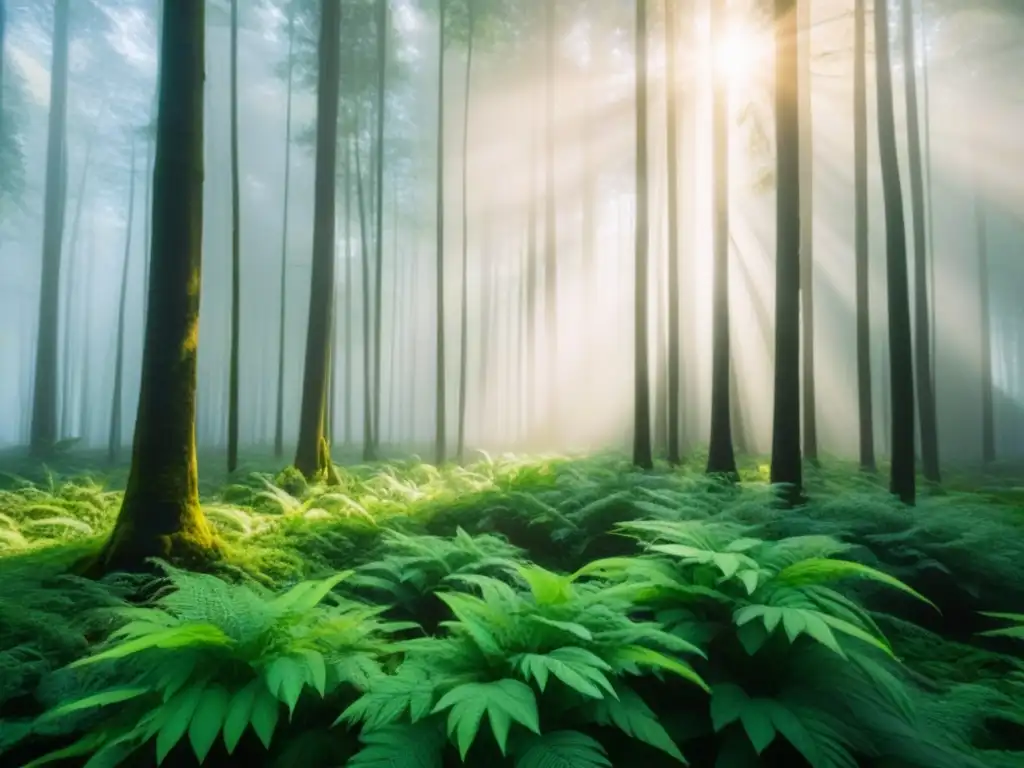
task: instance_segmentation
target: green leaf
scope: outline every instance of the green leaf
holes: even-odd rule
[[[203,763],[214,743],[224,724],[231,698],[230,694],[223,686],[215,685],[205,689],[193,716],[188,731],[189,739],[199,763]]]
[[[217,626],[210,624],[190,624],[139,637],[133,640],[118,644],[104,651],[77,661],[68,666],[72,668],[105,661],[125,658],[140,652],[157,648],[167,650],[171,650],[194,646],[231,647],[235,642]]]
[[[526,619],[539,623],[564,631],[575,636],[580,639],[587,641],[593,640],[593,636],[589,629],[579,623],[553,620],[542,616],[528,615]]]
[[[163,707],[164,713],[161,718],[162,724],[156,738],[156,750],[157,762],[159,766],[185,734],[188,729],[203,692],[203,687],[196,685],[184,689],[169,700]]]
[[[897,589],[927,604],[938,611],[936,605],[903,582],[881,571],[859,563],[828,558],[809,558],[788,566],[775,575],[773,581],[794,586],[825,583],[846,578],[865,578]]]
[[[346,570],[338,573],[326,579],[305,581],[298,583],[286,592],[271,601],[271,608],[277,612],[299,614],[312,610],[330,593],[333,588],[353,574],[353,570]]]
[[[751,699],[743,709],[740,716],[740,720],[755,751],[759,755],[775,740],[776,732],[772,719],[772,714],[775,702],[764,699]]]
[[[591,737],[576,731],[555,731],[524,739],[517,751],[515,768],[613,768],[603,747]]]
[[[654,713],[637,693],[631,689],[620,686],[617,698],[607,698],[594,702],[591,706],[592,719],[599,725],[616,727],[625,734],[661,751],[683,764],[687,762],[677,746]]]
[[[741,687],[732,683],[723,683],[711,687],[710,713],[713,728],[716,733],[721,731],[730,724],[739,720],[742,712],[749,702],[749,697]]]
[[[273,735],[279,720],[280,712],[279,701],[269,691],[265,686],[260,686],[257,690],[250,717],[251,724],[258,737],[265,748],[269,750]]]
[[[249,724],[256,696],[261,689],[265,689],[265,684],[262,679],[255,679],[233,695],[225,716],[223,728],[223,738],[228,754],[233,754],[245,730]]]
[[[636,645],[632,645],[616,650],[614,656],[616,661],[620,663],[625,662],[660,669],[671,672],[685,679],[706,691],[710,690],[707,684],[689,665],[651,649]]]
[[[434,708],[433,713],[449,710],[447,723],[449,734],[456,733],[456,742],[463,760],[476,737],[483,714],[487,714],[500,749],[505,753],[510,722],[516,722],[533,732],[539,734],[539,719],[534,691],[518,680],[504,679],[489,683],[469,683],[458,686],[444,695]]]
[[[306,677],[307,681],[322,697],[326,695],[327,679],[327,669],[325,660],[323,654],[318,651],[310,649],[301,649],[297,654],[306,661]]]
[[[423,723],[414,725],[390,725],[377,729],[363,732],[359,737],[364,747],[346,763],[346,768],[442,768],[443,762],[444,733],[432,724]]]
[[[59,706],[46,712],[41,716],[39,720],[51,720],[69,714],[97,707],[108,706],[132,700],[144,695],[152,693],[152,689],[145,687],[125,687],[112,689],[87,696]]]
[[[264,673],[267,689],[271,694],[287,706],[290,716],[294,714],[294,710],[307,679],[307,668],[294,657],[282,656],[273,660]]]
[[[580,694],[593,698],[603,698],[602,688],[614,696],[614,689],[601,670],[610,670],[609,666],[599,658],[587,651],[575,648],[561,648],[547,654],[520,654],[510,660],[520,668],[526,678],[536,680],[541,692],[545,690],[549,673]]]

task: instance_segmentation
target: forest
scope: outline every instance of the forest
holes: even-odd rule
[[[1024,764],[1024,182],[1024,7],[1019,0],[0,0],[0,767],[480,768],[1021,768]]]

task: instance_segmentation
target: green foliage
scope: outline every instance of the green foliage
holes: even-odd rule
[[[282,594],[270,595],[256,586],[231,584],[211,575],[186,573],[163,564],[170,584],[150,607],[123,606],[110,611],[125,622],[113,632],[102,649],[71,664],[72,669],[103,663],[117,663],[119,683],[59,705],[42,716],[44,722],[88,710],[102,710],[93,729],[76,743],[75,754],[90,754],[105,765],[117,764],[141,745],[153,742],[159,765],[186,735],[197,760],[202,763],[220,737],[228,754],[232,754],[249,727],[268,750],[284,709],[291,718],[302,696],[311,692],[322,698],[346,686],[359,691],[381,673],[378,658],[388,650],[387,633],[403,628],[377,621],[381,609],[339,599],[325,602],[335,586],[352,574],[346,571],[324,580],[300,582]],[[68,753],[64,750],[41,758],[30,765],[41,765]]]
[[[288,473],[237,475],[223,488],[204,491],[204,510],[227,548],[215,574],[187,574],[168,567],[159,582],[122,578],[93,583],[67,575],[68,567],[110,530],[121,496],[99,481],[46,474],[38,485],[11,475],[0,480],[0,747],[0,762],[23,765],[45,756],[99,765],[166,755],[165,766],[260,761],[275,765],[432,766],[457,763],[532,766],[672,765],[688,757],[696,764],[930,768],[1015,765],[1024,734],[1024,660],[1010,656],[1018,630],[1001,625],[1024,598],[1019,513],[994,478],[984,493],[925,496],[911,515],[871,479],[826,468],[807,473],[811,503],[797,510],[782,509],[759,464],[741,468],[742,483],[734,487],[703,476],[699,466],[639,473],[620,460],[486,458],[470,467],[437,467],[414,462],[345,467],[338,487],[291,482]]]

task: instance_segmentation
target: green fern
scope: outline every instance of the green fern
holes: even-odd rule
[[[679,655],[703,653],[694,644],[662,630],[658,625],[631,620],[632,589],[592,583],[578,583],[572,576],[555,573],[534,565],[523,565],[517,571],[523,586],[517,589],[500,580],[480,575],[463,575],[457,579],[479,590],[479,596],[452,592],[439,595],[455,616],[443,625],[450,635],[443,638],[427,638],[404,642],[405,660],[393,677],[380,679],[342,714],[339,721],[361,722],[367,732],[399,723],[418,723],[445,713],[448,731],[463,758],[474,744],[487,714],[487,722],[501,752],[506,753],[511,732],[540,734],[540,703],[549,702],[569,721],[602,723],[590,702],[640,699],[622,682],[626,677],[658,671],[673,674],[706,690],[705,682]],[[626,720],[606,719],[631,736],[642,740],[682,761],[681,753],[652,715],[642,728],[630,728]]]
[[[126,622],[112,634],[105,648],[70,665],[73,670],[113,661],[131,671],[125,683],[58,706],[43,716],[43,722],[96,707],[112,713],[100,721],[105,740],[97,744],[90,734],[81,740],[78,747],[111,765],[141,745],[153,741],[158,765],[186,735],[196,757],[201,763],[220,736],[229,755],[249,727],[268,750],[285,708],[290,718],[302,696],[312,693],[321,698],[344,685],[358,692],[381,674],[378,658],[388,650],[387,634],[404,627],[377,621],[380,610],[349,601],[326,602],[331,590],[352,573],[344,572],[323,580],[301,582],[282,594],[272,595],[252,585],[232,585],[212,576],[182,572],[165,565],[171,586],[149,608],[122,607],[115,613]],[[31,764],[40,765],[56,758],[53,753]]]

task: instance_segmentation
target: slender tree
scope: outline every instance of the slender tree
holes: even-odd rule
[[[230,107],[231,179],[231,206],[232,228],[231,263],[231,332],[229,374],[228,421],[228,471],[232,472],[237,468],[239,431],[239,367],[240,345],[240,286],[241,274],[240,251],[240,199],[238,125],[238,0],[231,0],[230,13]]]
[[[891,416],[891,466],[890,491],[907,504],[914,504],[916,499],[913,341],[911,333],[905,223],[897,149],[889,33],[888,0],[876,0],[874,29],[875,37],[879,146],[885,214],[889,341],[889,361]]]
[[[737,473],[733,444],[730,396],[731,366],[729,292],[729,165],[728,146],[729,132],[728,111],[729,91],[727,75],[716,65],[712,74],[712,175],[714,263],[713,270],[712,388],[710,441],[707,472],[735,477]],[[710,20],[712,46],[720,39],[725,30],[725,9],[723,1],[712,1]]]
[[[160,55],[164,63],[157,123],[157,146],[154,167],[152,257],[150,261],[149,308],[146,319],[142,374],[131,468],[122,505],[113,532],[88,571],[134,570],[144,567],[148,558],[176,559],[194,557],[210,551],[215,542],[199,505],[195,436],[196,374],[202,249],[203,163],[203,101],[205,30],[205,0],[176,0],[164,4]]]
[[[382,368],[383,268],[384,257],[383,242],[384,143],[387,42],[388,9],[387,0],[377,0],[377,71],[375,165],[374,191],[375,195],[375,237],[374,328],[373,419],[372,442],[365,446],[364,460],[376,460],[381,431],[380,419],[382,392],[381,372]]]
[[[446,42],[446,0],[438,0],[439,12],[438,37],[437,87],[436,186],[436,352],[435,459],[438,464],[445,463],[447,448],[446,425],[446,357],[445,353],[444,250],[444,136],[444,65]]]
[[[677,47],[678,30],[677,7],[675,0],[665,0],[664,19],[666,62],[666,108],[668,236],[667,252],[668,262],[668,394],[667,457],[670,464],[677,465],[681,461],[680,442],[681,415],[680,402],[681,352],[679,262],[679,190],[678,157],[679,109]]]
[[[818,438],[816,404],[815,363],[814,282],[814,187],[813,178],[814,150],[812,101],[813,83],[811,70],[812,30],[811,0],[796,0],[796,7],[789,12],[797,14],[796,51],[799,74],[797,101],[799,128],[799,254],[800,262],[799,297],[800,307],[798,321],[801,328],[802,343],[803,455],[812,464],[818,464]]]
[[[550,437],[557,437],[556,422],[559,413],[558,398],[558,357],[559,353],[557,315],[558,286],[557,217],[555,186],[555,94],[557,21],[556,12],[557,2],[544,2],[545,12],[545,207],[545,274],[544,278],[545,296],[545,322],[547,359],[546,431]]]
[[[51,452],[57,439],[58,351],[59,302],[66,178],[66,131],[70,0],[55,0],[49,107],[41,274],[37,340],[30,435],[30,448],[33,455],[41,458]]]
[[[633,464],[645,469],[653,468],[651,437],[649,351],[648,333],[649,315],[648,298],[649,200],[647,116],[647,0],[636,0],[635,39],[635,97],[636,159],[635,175],[636,189],[634,290],[634,421]]]
[[[938,483],[941,478],[940,472],[936,406],[932,375],[928,275],[928,248],[920,121],[918,112],[915,31],[912,0],[902,0],[902,17],[904,53],[904,77],[907,121],[909,172],[914,251],[914,362],[920,427],[922,471],[928,481]]]
[[[72,389],[74,370],[72,363],[71,342],[75,321],[73,317],[75,307],[76,281],[75,268],[80,251],[80,234],[86,187],[92,158],[92,149],[95,132],[91,130],[87,139],[84,159],[76,197],[74,214],[68,240],[68,268],[65,293],[63,347],[61,354],[63,363],[62,371],[61,417],[59,434],[64,438],[71,438],[73,408],[72,407]]]
[[[345,338],[344,359],[346,381],[345,386],[343,411],[344,431],[344,441],[347,448],[353,444],[353,426],[352,409],[355,386],[354,348],[353,346],[355,319],[354,311],[355,301],[355,290],[353,274],[352,189],[352,141],[350,137],[344,141],[343,153],[344,183],[345,250],[345,267],[344,271],[345,293],[344,334]]]
[[[990,276],[986,205],[981,188],[976,185],[975,194],[975,219],[978,262],[981,370],[981,381],[982,461],[988,465],[996,460],[996,438],[994,412],[994,396],[992,366]]]
[[[868,134],[866,77],[867,73],[865,0],[854,0],[854,120],[855,240],[856,331],[858,406],[860,469],[872,473],[876,471],[874,440],[870,306],[869,255],[868,167],[867,146]]]
[[[801,213],[803,199],[801,185],[801,145],[804,138],[800,131],[798,44],[797,0],[775,0],[775,113],[777,193],[776,198],[776,254],[774,418],[772,436],[771,483],[787,485],[789,500],[794,502],[802,492],[802,477],[800,431],[800,332],[801,258]]]
[[[295,9],[293,4],[289,6],[288,25],[287,87],[286,106],[286,117],[282,227],[280,274],[278,356],[274,443],[274,456],[280,458],[283,454],[285,343],[286,332],[287,266],[291,155],[291,138],[293,83],[295,28]]]
[[[460,339],[458,422],[457,433],[457,458],[460,463],[464,461],[468,378],[468,292],[469,223],[468,200],[469,192],[468,181],[471,92],[473,53],[475,30],[474,0],[466,0],[467,20],[467,50],[465,72],[462,149],[462,181],[461,242],[462,250],[461,273]]]
[[[334,245],[337,129],[339,105],[341,11],[341,0],[322,0],[318,54],[315,187],[310,303],[298,443],[294,466],[308,478],[323,477],[330,483],[337,482],[324,432],[325,412],[330,351],[329,347],[334,279]]]
[[[129,269],[134,219],[135,186],[136,174],[136,142],[133,136],[130,153],[130,170],[124,252],[118,306],[116,337],[113,393],[112,397],[107,459],[110,466],[116,462],[121,445],[122,433],[124,355],[124,342]]]

